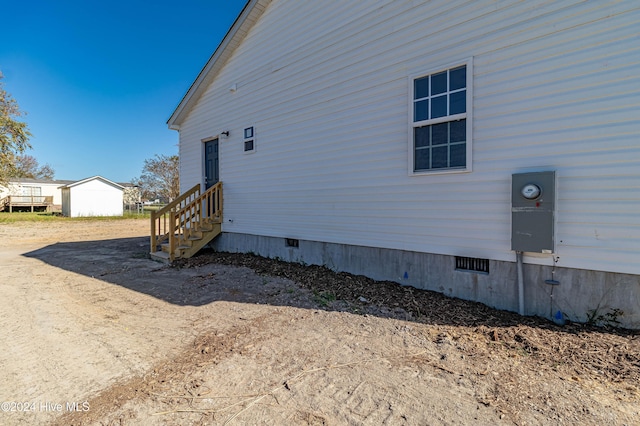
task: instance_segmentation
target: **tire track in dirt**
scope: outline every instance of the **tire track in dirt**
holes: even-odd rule
[[[268,420],[268,424],[430,424],[439,419],[445,423],[452,408],[474,412],[477,420],[500,424],[491,408],[479,407],[472,390],[464,387],[451,388],[445,379],[438,377],[442,370],[417,365],[413,362],[414,356],[438,359],[434,346],[419,335],[396,324],[377,318],[364,318],[350,314],[264,306],[261,315],[249,320],[241,320],[229,328],[219,328],[202,334],[184,353],[156,367],[145,375],[117,384],[90,402],[102,410],[78,415],[67,415],[56,420],[58,425],[86,425],[97,421],[135,423],[143,418],[150,425],[240,424],[257,424]],[[372,349],[362,343],[360,332],[369,327],[384,328],[386,344]],[[320,327],[340,331],[330,336],[310,335],[305,331]],[[234,316],[234,304],[225,304],[219,308]],[[420,407],[407,409],[407,401],[420,401]],[[424,398],[435,390],[439,393],[438,398]],[[371,369],[382,374],[372,376]]]
[[[98,227],[82,222],[70,222],[58,227],[42,224],[31,226],[0,227],[0,266],[4,275],[0,285],[0,299],[7,301],[0,317],[0,368],[5,379],[0,390],[0,401],[50,402],[63,405],[67,402],[84,401],[121,379],[142,374],[156,364],[179,353],[199,335],[199,330],[210,327],[210,309],[217,309],[207,291],[191,294],[190,280],[198,271],[170,269],[144,258],[146,240],[130,240],[131,236],[144,235],[148,228],[148,221],[136,221],[133,231],[130,221],[115,221]],[[0,425],[46,424],[59,414],[37,408],[36,412],[18,413],[0,413]],[[251,307],[242,310],[248,319],[252,316]],[[74,242],[57,242],[62,234]],[[226,322],[224,316],[217,321],[223,326]]]
[[[108,418],[110,422],[121,422],[134,421],[142,406],[147,406],[150,400],[157,402],[161,400],[182,400],[186,398],[171,396],[183,394],[191,388],[196,392],[202,383],[198,381],[189,381],[190,373],[199,368],[213,364],[217,364],[234,355],[249,340],[252,329],[258,328],[268,320],[272,322],[276,315],[269,313],[249,319],[240,324],[199,335],[186,350],[173,358],[167,359],[145,372],[122,380],[103,390],[88,402],[93,408],[89,413],[69,413],[57,418],[53,425],[83,425],[92,424]],[[220,310],[238,311],[232,307],[220,306]],[[175,391],[170,386],[185,384]],[[199,397],[197,393],[192,393],[188,396]],[[162,417],[155,418],[163,423]],[[170,395],[163,398],[163,394]]]
[[[43,424],[59,414],[41,406],[49,402],[56,404],[83,401],[116,379],[145,371],[155,361],[183,347],[175,333],[157,333],[170,341],[155,341],[149,346],[149,333],[182,327],[185,337],[190,333],[187,319],[173,316],[174,321],[164,321],[156,327],[149,327],[148,321],[138,327],[136,320],[145,305],[155,314],[167,307],[165,302],[94,278],[89,274],[78,274],[64,264],[96,263],[96,253],[65,251],[57,241],[62,233],[42,224],[36,224],[32,227],[0,228],[3,243],[0,247],[0,267],[2,274],[0,293],[4,305],[0,317],[0,367],[5,379],[0,392],[0,401],[10,401],[35,403],[35,411],[2,413],[1,424]],[[82,222],[66,223],[64,234],[72,239],[86,239],[92,229],[97,240],[118,236],[121,232],[130,237],[132,229],[143,236],[149,223],[122,221],[110,230]],[[154,262],[137,259],[149,269],[159,267]],[[45,263],[33,254],[52,263]]]
[[[13,378],[2,386],[1,401],[23,401],[63,403],[83,400],[109,382],[120,376],[127,375],[145,368],[144,356],[129,356],[126,347],[117,337],[104,340],[104,336],[118,334],[119,328],[95,313],[100,309],[79,297],[70,297],[66,286],[77,278],[74,274],[46,265],[33,265],[41,262],[35,259],[21,257],[12,260],[12,268],[4,269],[5,284],[2,289],[3,299],[12,301],[5,306],[0,325],[3,331],[1,344],[4,349],[0,358],[3,370]],[[32,425],[33,417],[29,415],[16,421]],[[38,406],[37,418],[44,420],[52,414],[40,411]],[[33,275],[34,270],[47,272]]]

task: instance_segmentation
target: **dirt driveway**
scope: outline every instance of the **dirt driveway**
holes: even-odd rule
[[[316,425],[427,425],[640,424],[640,339],[638,334],[578,327],[560,328],[540,320],[521,321],[514,315],[435,298],[415,311],[397,299],[378,303],[374,294],[364,292],[353,300],[332,291],[312,288],[315,278],[293,280],[245,266],[235,260],[211,263],[207,256],[176,269],[148,260],[147,220],[0,224],[0,370],[2,374],[0,425],[54,424],[147,425],[231,424]],[[477,319],[464,324],[431,320],[430,314],[447,315],[444,306]],[[411,301],[423,300],[410,289]],[[358,278],[335,275],[346,282]]]

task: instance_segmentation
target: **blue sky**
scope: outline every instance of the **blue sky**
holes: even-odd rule
[[[0,46],[0,70],[4,87],[27,113],[25,119],[33,135],[31,142],[33,149],[27,152],[43,164],[49,163],[54,169],[56,179],[79,180],[96,174],[118,182],[128,182],[141,174],[144,160],[158,154],[177,154],[178,133],[167,128],[166,121],[245,5],[246,0],[189,0],[173,1],[113,0],[107,1],[73,0],[2,1],[2,42]]]

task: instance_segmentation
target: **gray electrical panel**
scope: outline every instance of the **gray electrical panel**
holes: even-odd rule
[[[524,252],[553,253],[555,249],[554,240],[555,188],[555,171],[542,172],[512,174],[512,250]]]

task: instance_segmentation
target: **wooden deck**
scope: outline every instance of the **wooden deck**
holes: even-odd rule
[[[51,211],[53,204],[53,196],[15,196],[11,195],[4,198],[0,199],[0,211],[7,211],[11,212],[16,211]]]

